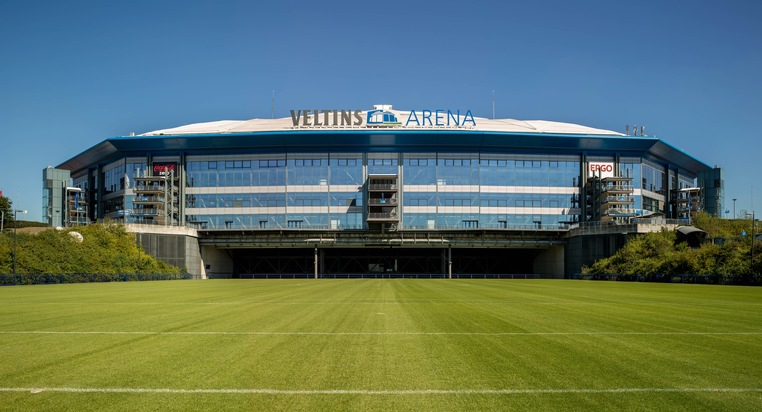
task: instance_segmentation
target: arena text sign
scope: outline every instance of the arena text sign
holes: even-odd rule
[[[476,121],[470,109],[461,116],[461,110],[435,109],[412,110],[404,123],[397,119],[397,115],[390,111],[379,109],[364,111],[360,109],[348,110],[329,109],[315,110],[304,109],[300,110],[290,110],[292,126],[296,128],[343,127],[366,127],[370,128],[393,127],[472,127],[476,126]]]

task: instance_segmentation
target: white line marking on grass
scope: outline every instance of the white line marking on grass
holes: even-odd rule
[[[620,388],[598,389],[587,388],[551,389],[422,389],[400,390],[322,389],[309,390],[249,389],[185,389],[163,388],[82,388],[66,387],[22,388],[5,387],[0,388],[0,392],[27,392],[35,394],[46,392],[79,393],[132,393],[143,394],[148,393],[171,394],[255,394],[278,395],[469,395],[474,394],[478,395],[527,394],[576,394],[645,393],[750,393],[762,392],[762,388]]]
[[[483,301],[452,300],[448,301],[396,301],[392,302],[376,301],[338,301],[334,302],[316,301],[241,301],[219,302],[41,302],[37,305],[63,305],[86,306],[105,305],[112,306],[116,305],[139,306],[250,306],[282,305],[286,306],[297,305],[332,306],[350,306],[369,305],[376,306],[383,305],[387,306],[416,305],[451,305],[455,304],[472,305],[517,306],[637,306],[648,306],[652,305],[682,307],[723,307],[730,306],[755,307],[762,306],[762,303],[752,302],[666,302],[650,301],[622,302],[609,301],[603,302],[544,302],[522,301]],[[4,305],[28,305],[28,302],[9,302]]]
[[[732,331],[720,332],[607,332],[603,331],[595,332],[339,332],[295,331],[254,331],[250,332],[214,331],[0,331],[0,334],[39,334],[62,335],[236,335],[247,336],[290,335],[317,335],[338,336],[347,335],[351,336],[358,335],[402,336],[411,335],[463,335],[486,336],[543,336],[610,335],[614,336],[663,335],[667,336],[674,335],[702,336],[725,335],[762,335],[762,332],[736,332]]]

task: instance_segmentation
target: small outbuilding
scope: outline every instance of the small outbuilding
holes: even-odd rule
[[[691,248],[697,248],[703,243],[707,236],[706,232],[702,230],[692,226],[681,226],[676,229],[677,235],[677,242],[687,242]]]

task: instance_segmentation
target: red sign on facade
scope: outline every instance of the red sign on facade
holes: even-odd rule
[[[156,175],[162,176],[170,174],[171,172],[175,172],[176,163],[155,163],[153,166],[153,174]]]
[[[614,167],[613,163],[607,162],[606,163],[590,162],[588,169],[588,177],[595,176],[603,178],[604,177],[614,177]]]

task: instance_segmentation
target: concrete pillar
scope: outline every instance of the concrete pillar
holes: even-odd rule
[[[448,245],[448,279],[452,279],[452,250],[450,245]]]

